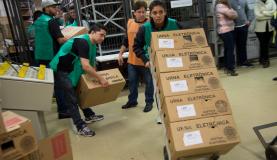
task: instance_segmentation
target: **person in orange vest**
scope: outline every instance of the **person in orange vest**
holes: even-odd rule
[[[140,0],[135,2],[133,7],[134,11],[133,16],[134,14],[134,19],[129,19],[127,25],[127,35],[123,41],[118,58],[118,62],[120,66],[122,66],[124,62],[122,57],[123,53],[127,50],[127,47],[129,49],[128,62],[128,85],[130,93],[129,94],[127,103],[122,106],[122,109],[126,109],[134,107],[136,107],[138,103],[137,101],[138,95],[138,89],[139,79],[140,75],[142,75],[144,80],[145,80],[145,101],[146,105],[143,111],[147,112],[151,111],[154,100],[153,96],[154,94],[154,89],[151,74],[149,68],[146,68],[142,60],[136,56],[133,50],[134,41],[136,34],[138,31],[140,26],[146,22],[147,20],[146,15],[147,3],[144,1],[140,1]]]

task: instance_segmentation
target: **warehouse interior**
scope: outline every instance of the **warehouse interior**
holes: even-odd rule
[[[82,119],[86,118],[82,110],[89,105],[95,113],[105,117],[99,121],[90,123],[86,126],[97,134],[89,138],[80,135],[71,118],[60,119],[58,113],[57,99],[54,94],[54,87],[55,71],[48,67],[38,66],[35,61],[35,35],[28,30],[33,23],[33,13],[37,10],[42,10],[41,5],[43,0],[0,0],[0,160],[101,160],[218,160],[277,160],[277,109],[276,104],[277,79],[273,80],[277,75],[277,48],[272,42],[269,48],[270,66],[266,68],[259,63],[259,41],[255,32],[255,22],[249,26],[247,41],[247,57],[253,66],[236,66],[237,76],[229,76],[224,68],[224,44],[217,32],[217,20],[214,12],[217,0],[162,0],[166,3],[168,17],[173,18],[185,26],[186,30],[180,31],[180,33],[200,33],[204,38],[205,44],[196,42],[196,46],[191,45],[195,37],[190,35],[189,45],[180,47],[175,43],[181,39],[174,37],[176,50],[184,50],[188,52],[197,48],[209,53],[212,58],[212,67],[203,68],[167,70],[163,73],[162,66],[158,60],[151,62],[151,71],[154,87],[154,101],[152,110],[145,112],[145,90],[146,86],[143,78],[139,81],[137,106],[126,109],[121,108],[128,100],[129,91],[128,68],[128,51],[123,53],[124,62],[122,66],[117,63],[122,44],[127,32],[127,23],[129,18],[134,18],[134,10],[133,6],[136,0],[54,0],[62,9],[69,10],[72,5],[77,16],[76,21],[79,27],[83,27],[81,32],[73,36],[88,33],[84,26],[99,23],[104,25],[107,29],[105,39],[102,44],[97,44],[95,63],[97,71],[107,75],[107,79],[117,78],[114,88],[101,87],[100,83],[92,81],[100,90],[94,90],[82,84],[89,83],[84,76],[80,78],[80,85],[75,89],[79,99],[78,104]],[[230,108],[228,113],[216,113],[219,115],[200,116],[195,118],[172,120],[169,109],[165,108],[167,97],[174,98],[184,95],[218,92],[227,102],[222,103]],[[197,69],[206,71],[215,76],[220,88],[203,90],[205,75],[198,79],[202,86],[203,91],[195,93],[190,91],[186,94],[162,93],[167,91],[165,82],[159,74],[169,74],[179,72],[189,72],[189,76],[193,76]],[[186,133],[193,133],[189,123],[196,125],[201,138],[194,131],[190,146],[186,144]],[[161,50],[152,43],[151,48],[153,53],[166,54],[172,50]],[[248,5],[254,17],[254,8],[257,0],[247,0]],[[197,145],[205,142],[205,146],[198,150]],[[206,102],[200,102],[204,109],[204,103],[208,103],[209,99],[205,99]],[[145,0],[149,6],[153,0]],[[176,105],[175,114],[180,114]],[[223,132],[219,125],[226,126]],[[66,27],[62,27],[64,36]],[[187,84],[190,88],[190,81],[186,80]],[[210,131],[203,131],[206,127]],[[205,141],[210,138],[211,142]],[[222,118],[220,123],[218,117]],[[173,32],[169,31],[169,35]]]

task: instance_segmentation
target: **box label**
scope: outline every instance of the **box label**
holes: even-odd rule
[[[172,93],[173,92],[179,92],[188,91],[188,87],[187,82],[186,80],[182,80],[178,81],[171,81],[170,84]]]
[[[66,140],[65,135],[63,134],[60,135],[52,139],[52,144],[53,154],[55,155],[53,155],[55,159],[57,159],[61,157],[67,153]]]
[[[185,146],[190,146],[200,144],[204,143],[203,142],[202,137],[200,131],[198,131],[200,130],[196,131],[184,133],[183,141]]]
[[[184,105],[175,107],[177,108],[178,117],[181,118],[196,116],[196,114],[194,104],[190,104],[188,105]]]
[[[174,48],[174,40],[172,39],[159,39],[159,48]]]
[[[182,58],[180,57],[176,57],[174,58],[166,58],[166,63],[168,68],[184,67],[183,66]]]

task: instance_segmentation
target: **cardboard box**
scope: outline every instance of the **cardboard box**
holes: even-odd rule
[[[191,156],[217,153],[218,154],[225,154],[241,141],[240,140],[235,124],[231,115],[225,115],[227,116],[222,116],[193,120],[170,123],[169,127],[168,138],[169,148],[172,156],[174,160],[182,157],[186,157]]]
[[[217,90],[222,88],[220,82],[218,74],[216,68],[210,68],[208,69],[195,70],[187,71],[172,72],[166,73],[161,73],[159,78],[158,85],[159,91],[162,97],[160,98],[185,94],[189,94],[202,92],[206,92],[214,90]]]
[[[88,32],[88,30],[84,27],[69,26],[67,27],[63,29],[62,28],[62,33],[64,36],[65,37],[68,39],[69,39],[76,36],[83,34],[87,34]]]
[[[185,49],[178,50],[158,51],[156,53],[154,66],[155,66],[157,74],[164,72],[169,72],[187,70],[201,69],[214,67],[215,69],[215,63],[211,51],[209,47],[204,47],[206,48]]]
[[[166,97],[164,102],[162,106],[162,110],[164,113],[164,118],[166,122],[171,122],[169,123],[186,120],[203,118],[232,114],[230,105],[224,90],[219,90],[217,91],[213,91],[194,94],[182,95],[180,96]]]
[[[35,133],[32,126],[31,121],[10,111],[3,112],[3,115],[4,122],[7,132],[0,135],[0,159],[9,160],[16,160],[25,156],[37,150],[37,141],[35,137]]]
[[[48,135],[47,127],[46,126],[46,122],[45,118],[44,113],[43,111],[39,111],[25,110],[20,110],[8,109],[11,111],[19,115],[23,116],[31,121],[32,123],[33,128],[35,132],[36,139],[43,139],[47,137]],[[2,109],[5,111],[6,111],[6,109]]]
[[[192,29],[180,30],[170,31],[156,32],[152,32],[151,43],[151,51],[149,52],[150,54],[151,52],[152,58],[156,51],[163,50],[176,49],[195,48],[204,47],[208,46],[208,45],[205,33],[203,29],[202,28],[198,28],[196,29]]]
[[[25,157],[20,159],[21,160],[73,160],[72,150],[71,148],[69,135],[68,130],[64,130],[55,135],[40,141],[39,143],[38,150],[30,154]]]
[[[104,88],[101,85],[95,78],[89,77],[87,76],[89,75],[83,75],[80,79],[79,85],[77,91],[79,98],[79,103],[81,108],[91,107],[97,105],[107,103],[116,100],[121,91],[125,85],[125,80],[122,75],[118,69],[109,69],[111,70],[107,70],[96,72],[105,78],[108,81],[109,85],[108,87]]]

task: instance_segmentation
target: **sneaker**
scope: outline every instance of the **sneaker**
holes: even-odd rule
[[[86,126],[82,126],[84,127],[78,130],[78,134],[86,137],[91,137],[96,135],[96,133]]]
[[[153,106],[152,104],[146,104],[145,108],[144,108],[143,112],[148,112],[152,110]]]
[[[127,102],[126,104],[122,106],[122,109],[126,109],[136,107],[138,103],[131,103]]]
[[[237,74],[236,71],[233,69],[226,69],[226,71],[225,71],[227,75],[234,76],[238,76],[238,72]]]
[[[86,117],[85,120],[86,123],[90,123],[100,121],[104,119],[104,116],[102,115],[92,115],[94,116]]]
[[[263,68],[268,68],[270,66],[270,62],[268,61],[264,61],[266,62],[263,62],[262,66],[263,64]]]

